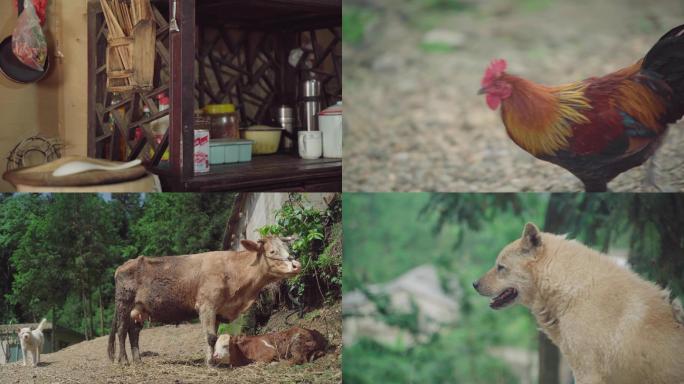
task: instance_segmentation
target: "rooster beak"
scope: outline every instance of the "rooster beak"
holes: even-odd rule
[[[486,89],[487,88],[483,87],[482,88],[481,87],[477,93],[479,95],[481,95],[486,93]]]

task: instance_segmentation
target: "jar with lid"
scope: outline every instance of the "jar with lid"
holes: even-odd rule
[[[195,110],[193,114],[193,130],[205,130],[210,131],[210,121],[209,117],[205,114],[203,110]]]
[[[209,104],[204,109],[210,120],[210,139],[225,138],[239,138],[239,118],[234,104]]]

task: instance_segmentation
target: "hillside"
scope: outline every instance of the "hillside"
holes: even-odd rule
[[[43,355],[41,365],[36,368],[22,366],[21,362],[0,366],[0,375],[3,383],[179,383],[341,383],[341,312],[340,303],[307,312],[301,320],[295,315],[288,317],[290,310],[283,310],[273,314],[263,332],[282,330],[295,325],[318,330],[326,336],[332,345],[325,356],[311,363],[298,366],[289,366],[283,363],[257,364],[234,369],[226,367],[209,369],[204,364],[205,336],[199,324],[185,324],[177,326],[164,326],[144,329],[139,337],[143,363],[123,366],[111,363],[106,356],[107,336],[71,346],[55,353]]]

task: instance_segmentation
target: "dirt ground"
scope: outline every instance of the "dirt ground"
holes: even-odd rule
[[[549,0],[475,0],[466,10],[444,12],[433,25],[423,22],[417,11],[398,9],[397,2],[386,0],[354,0],[348,2],[371,10],[374,15],[361,44],[344,46],[345,117],[347,126],[345,140],[344,191],[411,191],[422,190],[447,192],[540,191],[582,191],[581,183],[565,170],[534,158],[515,145],[507,136],[498,112],[488,110],[483,96],[476,95],[485,68],[492,58],[506,58],[510,72],[544,84],[558,84],[608,73],[632,63],[644,55],[661,35],[684,20],[684,2],[676,0],[643,1],[639,0],[571,1]],[[657,153],[658,184],[666,191],[684,191],[684,120],[671,127],[664,144]],[[612,191],[655,191],[642,186],[643,166],[625,172],[608,185]],[[447,52],[428,52],[425,46],[435,34],[444,36],[453,49]]]
[[[283,363],[265,364],[261,363],[233,369],[228,367],[207,368],[204,362],[205,350],[205,336],[199,324],[186,324],[177,326],[166,326],[143,329],[140,338],[142,363],[122,366],[110,362],[106,354],[107,336],[71,346],[55,353],[43,355],[39,368],[23,367],[20,362],[0,366],[0,383],[48,383],[55,384],[84,383],[174,383],[178,384],[195,383],[341,383],[341,309],[338,303],[332,306],[319,309],[306,313],[301,320],[295,315],[287,317],[292,311],[286,310],[274,313],[262,332],[283,330],[295,325],[318,330],[326,336],[331,345],[327,354],[311,363],[290,367]]]

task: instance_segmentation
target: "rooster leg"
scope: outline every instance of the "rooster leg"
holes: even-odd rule
[[[662,192],[661,188],[657,185],[656,181],[657,173],[657,165],[655,159],[655,154],[647,160],[646,165],[646,169],[644,178],[642,181],[642,187],[645,189],[654,189],[659,192]]]
[[[603,180],[590,180],[582,179],[581,181],[583,182],[585,189],[586,192],[607,192],[607,184],[608,183]]]

